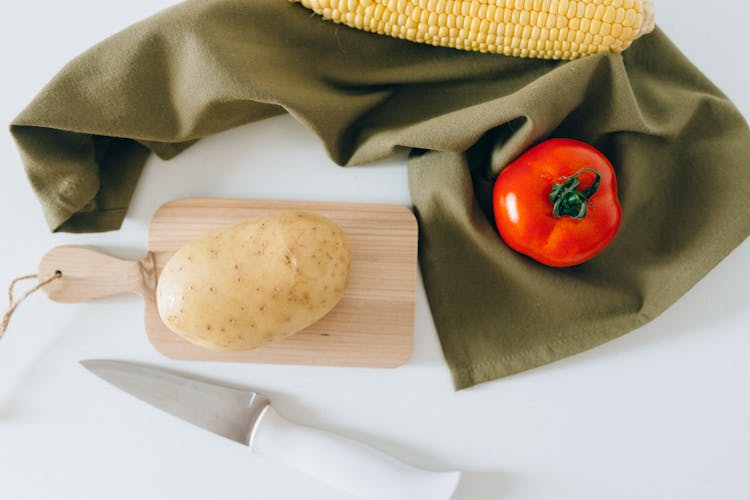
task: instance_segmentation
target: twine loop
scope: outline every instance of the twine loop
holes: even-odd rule
[[[14,300],[14,289],[17,283],[26,280],[38,278],[37,274],[23,276],[15,279],[11,282],[8,290],[9,308],[4,315],[0,324],[0,338],[1,340],[6,331],[10,320],[17,307],[30,296],[37,291],[53,281],[62,277],[62,272],[57,269],[53,275],[41,281],[17,300]]]
[[[157,287],[156,267],[155,252],[149,251],[144,259],[138,262],[138,267],[142,280],[140,285],[141,293],[144,297],[148,297],[152,296]]]

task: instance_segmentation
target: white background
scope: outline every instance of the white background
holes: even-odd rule
[[[349,498],[280,464],[249,456],[244,448],[181,423],[104,384],[77,365],[81,358],[111,358],[154,363],[270,393],[277,409],[289,419],[354,437],[422,467],[468,470],[456,500],[514,499],[638,500],[750,499],[750,307],[750,242],[745,242],[674,306],[647,326],[601,347],[545,367],[454,393],[421,285],[418,290],[414,356],[404,367],[389,370],[297,367],[175,362],[162,358],[145,339],[141,298],[120,297],[88,304],[60,305],[40,293],[21,306],[0,346],[0,499],[280,499],[345,500]],[[193,196],[246,197],[384,202],[410,205],[403,156],[369,167],[341,169],[328,160],[316,137],[288,117],[279,117],[210,137],[170,162],[150,158],[122,231],[95,235],[49,234],[8,132],[0,133],[0,221],[0,289],[16,276],[35,271],[42,254],[59,244],[92,245],[122,258],[139,259],[144,255],[148,222],[156,207],[173,198]],[[0,122],[8,124],[65,62],[100,40],[172,3],[167,0],[40,0],[3,3],[0,12]],[[749,4],[741,0],[657,0],[657,22],[685,53],[735,102],[745,116],[750,116]]]

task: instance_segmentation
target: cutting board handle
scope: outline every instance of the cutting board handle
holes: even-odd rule
[[[156,286],[155,263],[153,253],[149,252],[142,261],[127,261],[87,248],[75,246],[60,246],[52,249],[43,257],[39,267],[39,280],[61,273],[61,278],[54,280],[43,288],[51,300],[59,302],[84,302],[125,293],[136,293],[148,299],[153,299]]]

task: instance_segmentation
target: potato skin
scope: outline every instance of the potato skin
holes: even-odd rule
[[[351,251],[344,232],[332,221],[322,216],[306,212],[297,211],[273,214],[249,220],[191,242],[178,250],[167,263],[159,278],[156,294],[158,314],[168,328],[192,343],[214,350],[249,350],[297,332],[322,318],[340,301],[345,289],[350,267]]]

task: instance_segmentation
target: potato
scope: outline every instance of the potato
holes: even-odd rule
[[[158,280],[156,295],[159,315],[169,329],[195,344],[215,350],[248,350],[297,332],[322,318],[338,303],[344,293],[350,267],[351,253],[344,233],[334,222],[322,216],[304,212],[285,212],[252,219],[198,239],[179,249],[167,263]]]

